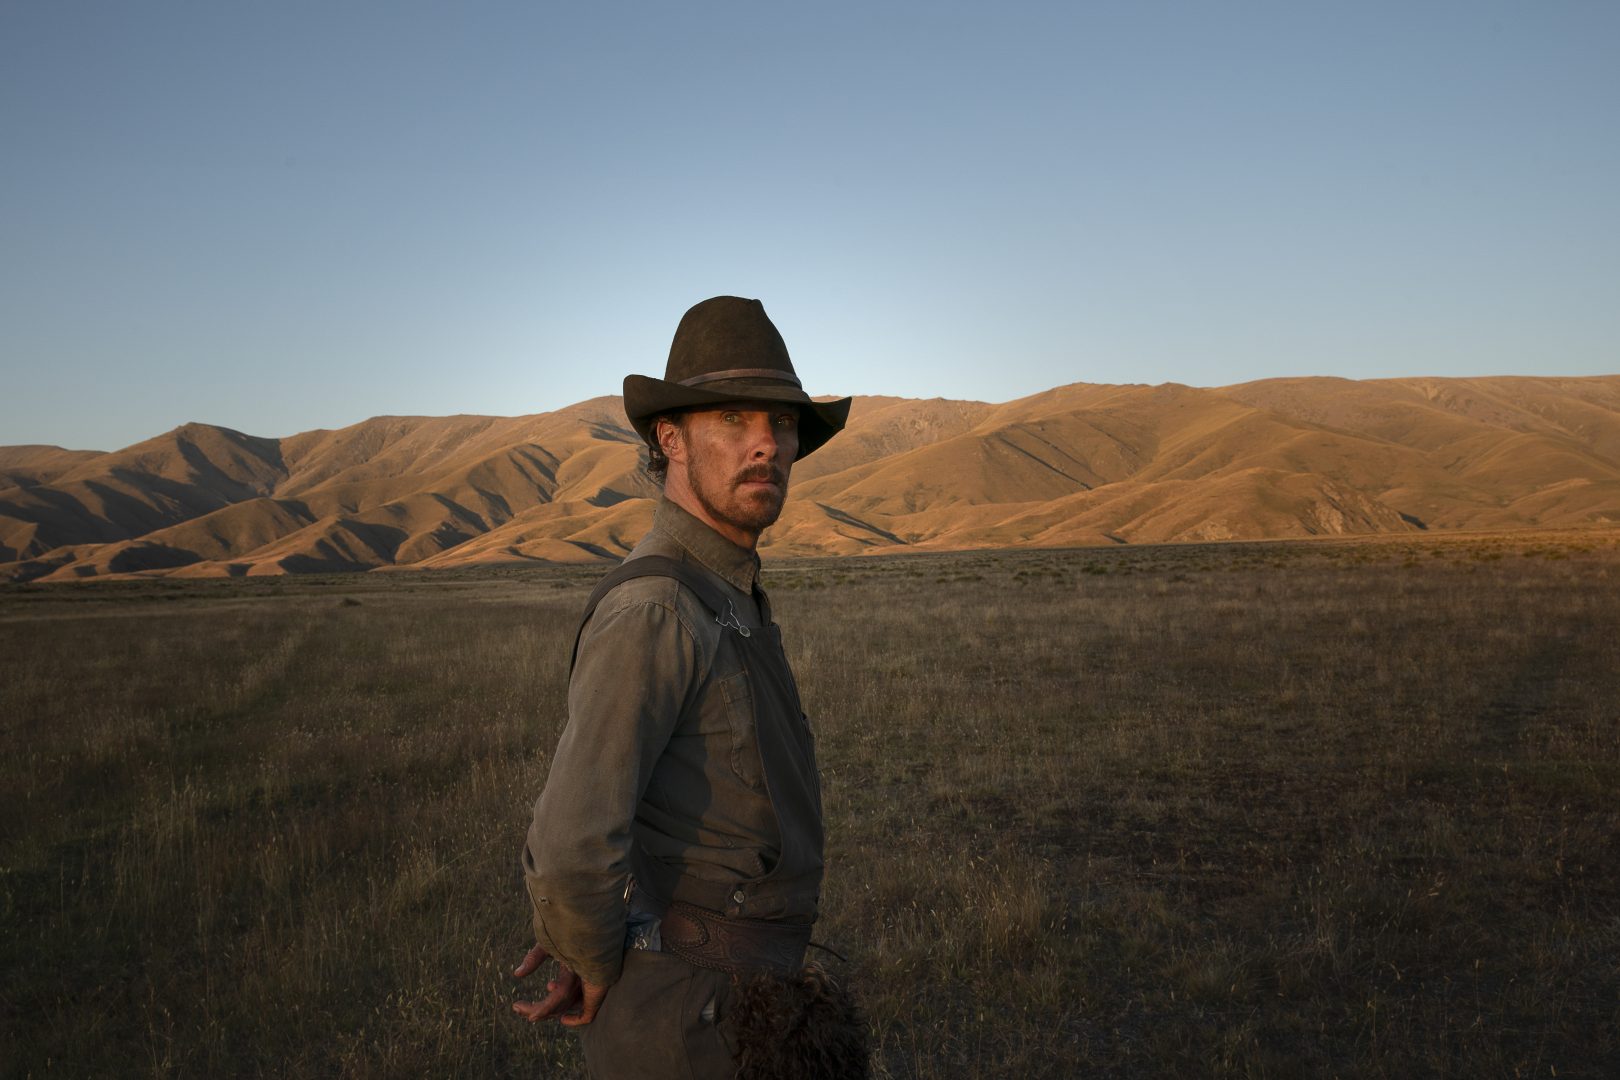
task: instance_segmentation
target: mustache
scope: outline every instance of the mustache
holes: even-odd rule
[[[776,466],[769,464],[755,464],[747,467],[738,473],[734,479],[735,484],[751,481],[768,481],[785,488],[787,479],[785,472]]]

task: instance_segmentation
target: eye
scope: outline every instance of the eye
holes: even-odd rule
[[[738,413],[734,411],[727,411],[722,414],[722,422],[730,424],[737,423],[740,418]]]
[[[797,427],[797,415],[793,412],[779,414],[776,418],[776,426],[789,429]]]

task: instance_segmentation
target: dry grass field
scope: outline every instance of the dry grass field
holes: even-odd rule
[[[1617,1076],[1620,1056],[1620,531],[982,553],[775,563],[766,572],[819,734],[831,836],[826,914],[818,936],[849,957],[840,967],[863,989],[883,1076]],[[0,1073],[16,1076],[570,1076],[578,1069],[571,1036],[513,1019],[511,968],[529,945],[517,850],[562,719],[566,656],[576,614],[596,570],[578,568],[184,582],[168,580],[0,588]]]

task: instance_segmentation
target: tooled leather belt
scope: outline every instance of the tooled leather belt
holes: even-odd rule
[[[767,969],[790,974],[799,970],[811,935],[811,925],[723,917],[715,913],[680,901],[669,906],[662,919],[660,930],[663,949],[697,966],[737,975]]]

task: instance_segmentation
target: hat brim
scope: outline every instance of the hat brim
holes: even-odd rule
[[[625,412],[632,425],[645,442],[651,440],[651,420],[658,415],[678,410],[744,401],[782,401],[800,406],[799,447],[796,459],[803,458],[827,442],[845,426],[852,400],[848,397],[831,401],[815,401],[799,388],[777,380],[755,379],[727,380],[694,387],[640,375],[627,375],[623,384]]]

